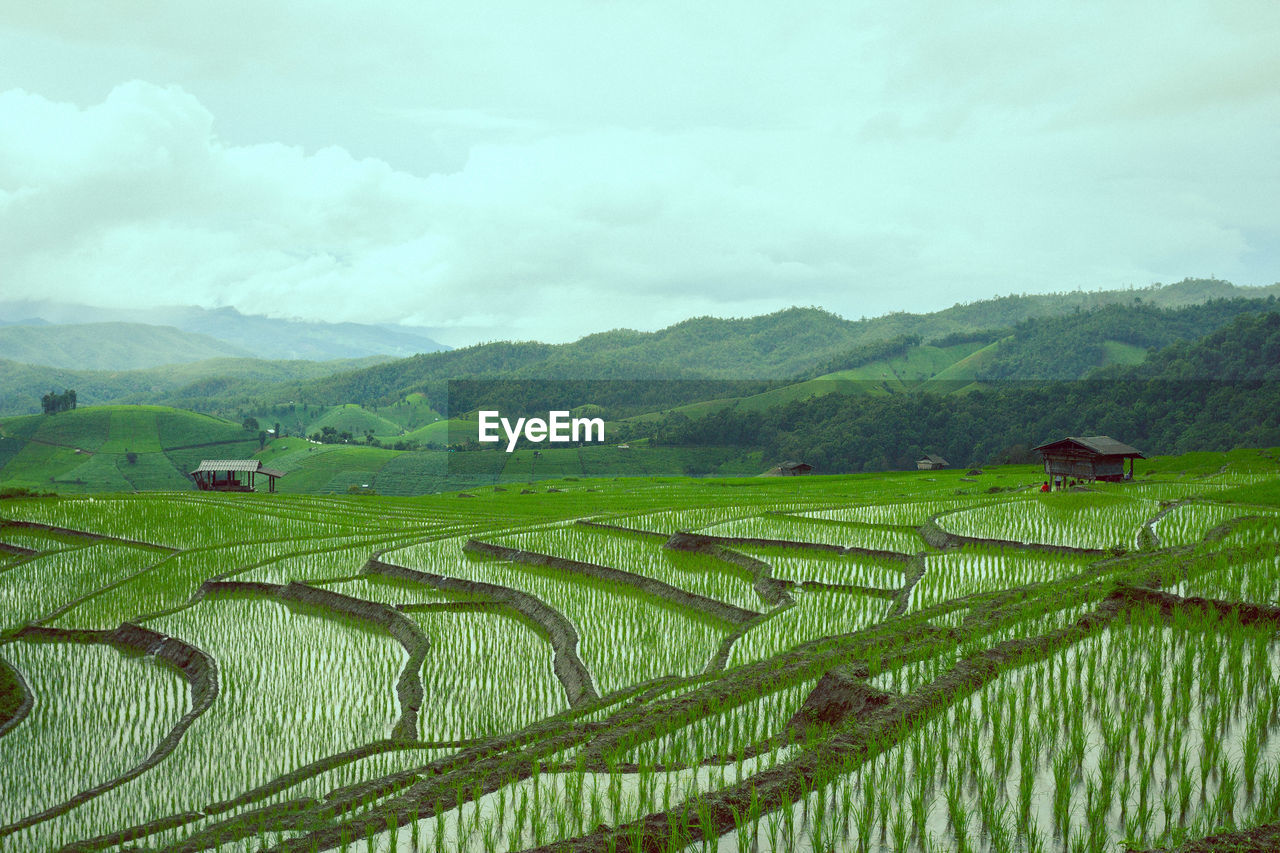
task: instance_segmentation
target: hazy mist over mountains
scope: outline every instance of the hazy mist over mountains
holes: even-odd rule
[[[20,362],[69,368],[121,370],[195,361],[215,357],[246,357],[292,360],[322,360],[359,358],[378,355],[401,357],[449,348],[429,337],[428,330],[411,326],[384,324],[332,323],[280,319],[242,314],[234,308],[204,309],[187,305],[123,310],[44,301],[0,301],[0,357]],[[93,328],[85,324],[134,323],[126,336],[124,329]]]

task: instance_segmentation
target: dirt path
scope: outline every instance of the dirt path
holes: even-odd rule
[[[1161,547],[1161,540],[1154,528],[1159,521],[1180,507],[1191,503],[1190,499],[1185,498],[1174,502],[1164,507],[1155,515],[1144,522],[1141,535],[1144,545],[1148,544],[1153,549]]]
[[[1014,540],[968,536],[952,533],[942,528],[938,523],[938,519],[955,513],[969,511],[965,509],[951,510],[934,515],[917,529],[921,536],[927,543],[936,548],[945,549],[960,547],[965,544],[979,544],[1021,550],[1030,550],[1056,554],[1105,556],[1114,553],[1108,549],[1083,548],[1071,546],[1021,542]]]
[[[752,578],[754,589],[765,603],[775,607],[792,603],[792,599],[789,591],[793,586],[790,582],[774,578],[772,565],[767,562],[731,549],[720,543],[717,538],[693,533],[679,532],[667,538],[663,547],[671,549],[705,554],[737,566],[747,571]]]
[[[568,559],[531,551],[520,550],[469,538],[463,547],[463,552],[531,566],[544,566],[625,585],[669,602],[675,605],[733,625],[739,625],[757,617],[758,613],[681,589],[657,579],[604,565]]]
[[[923,576],[927,568],[926,554],[922,552],[913,556],[908,566],[909,573],[905,579],[903,587],[897,592],[894,605],[887,616],[891,618],[905,614],[909,605],[912,592]]]
[[[4,658],[0,656],[0,685],[4,688],[0,692],[0,738],[22,722],[33,707],[34,697],[21,672]]]
[[[16,520],[0,517],[0,525],[24,529],[55,533],[63,535],[82,538],[92,542],[110,542],[170,552],[177,552],[181,549],[140,540],[131,539],[90,532],[36,522]]]

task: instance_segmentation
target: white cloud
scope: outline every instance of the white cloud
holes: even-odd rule
[[[185,302],[320,319],[412,322],[455,330],[451,343],[504,337],[564,339],[615,326],[651,328],[699,313],[743,314],[814,303],[850,316],[930,308],[998,293],[1136,284],[1213,273],[1248,284],[1274,281],[1280,224],[1272,200],[1280,189],[1280,99],[1275,91],[1277,14],[1272,7],[1205,2],[1165,7],[1032,4],[812,5],[781,12],[712,4],[514,3],[445,13],[387,1],[355,14],[346,7],[218,6],[174,3],[130,17],[114,6],[73,16],[56,3],[33,5],[0,29],[0,52],[15,57],[0,80],[0,284],[7,298],[54,298],[112,305]]]

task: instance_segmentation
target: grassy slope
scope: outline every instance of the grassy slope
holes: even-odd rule
[[[414,393],[408,395],[402,400],[390,406],[380,408],[377,414],[407,430],[414,430],[431,424],[440,417],[440,413],[436,412],[428,403],[424,394]]]
[[[9,446],[17,444],[18,450],[7,457],[0,452],[0,484],[45,488],[51,485],[65,492],[125,491],[193,488],[185,474],[203,458],[246,458],[259,446],[238,424],[209,416],[160,406],[103,406],[82,408],[52,416],[30,416],[1,420],[0,428]]]
[[[1118,364],[1125,365],[1139,364],[1147,358],[1147,350],[1141,347],[1130,344],[1109,340],[1102,343],[1106,356],[1104,365]]]
[[[349,445],[311,445],[310,449],[283,461],[287,475],[277,482],[277,490],[288,493],[323,493],[344,492],[352,485],[373,484],[378,471],[398,454],[394,451]]]

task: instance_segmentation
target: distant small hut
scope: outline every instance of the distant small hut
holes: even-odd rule
[[[1098,480],[1113,482],[1132,479],[1134,458],[1146,458],[1140,451],[1108,436],[1092,436],[1088,437],[1069,437],[1038,446],[1034,450],[1041,454],[1045,472],[1055,488],[1060,488],[1068,478],[1091,481]],[[1126,458],[1129,464],[1127,474],[1124,467]]]
[[[813,466],[807,463],[795,461],[786,461],[775,467],[770,469],[760,476],[793,476],[808,475],[813,472]]]
[[[926,454],[925,457],[916,462],[918,470],[931,470],[944,469],[949,467],[949,462],[942,457],[935,454]]]
[[[284,472],[264,467],[260,460],[202,460],[198,468],[190,473],[200,490],[236,492],[252,492],[256,490],[256,476],[260,474],[268,478],[269,492],[275,492],[275,482],[277,478],[284,476]]]

